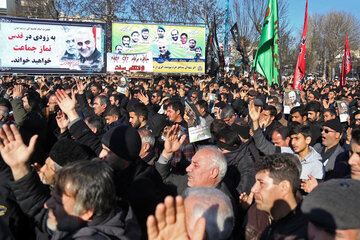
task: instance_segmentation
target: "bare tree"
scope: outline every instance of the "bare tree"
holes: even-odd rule
[[[106,51],[111,53],[112,33],[112,23],[117,21],[121,18],[118,16],[127,16],[126,7],[128,3],[128,0],[56,0],[56,6],[59,12],[62,12],[64,16],[63,20],[72,19],[76,19],[80,20],[85,19],[88,21],[101,21],[106,23],[106,34],[105,32],[106,40]]]
[[[239,39],[237,39],[238,43],[239,41],[240,53],[242,60],[242,70],[247,71],[249,71],[250,67],[249,57],[252,52],[257,46],[255,42],[257,38],[258,33],[257,33],[256,28],[249,20],[248,16],[248,12],[240,2],[241,1],[234,1],[234,13],[236,17],[235,21],[237,22],[238,29],[239,35]]]
[[[85,13],[85,7],[81,0],[55,0],[55,2],[54,3],[56,8],[59,13],[60,17],[64,20],[68,20],[71,18],[72,18],[77,15],[83,16],[87,15]]]
[[[257,46],[261,35],[264,18],[266,11],[268,0],[235,0],[233,5],[240,37],[239,42],[240,42],[240,46],[243,51],[242,55],[244,67],[247,71],[249,64],[246,60]],[[293,57],[294,39],[291,35],[291,29],[289,26],[288,15],[288,2],[285,0],[278,0],[279,32],[279,38],[280,62],[281,66],[291,63],[294,61]]]
[[[24,16],[29,17],[45,18],[52,19],[57,19],[58,15],[55,4],[53,0],[27,0],[25,1],[16,1],[16,15]]]
[[[310,58],[308,62],[311,71],[318,71],[328,75],[326,76],[331,76],[331,72],[335,69],[337,62],[337,57],[343,53],[344,49],[345,36],[348,35],[350,49],[357,49],[360,44],[360,24],[356,17],[349,13],[337,11],[332,11],[325,14],[315,14],[310,16],[308,28],[309,33],[308,42],[309,44],[307,54]]]
[[[214,16],[217,23],[219,25],[223,22],[224,18],[224,8],[221,3],[220,5],[218,0],[200,0],[196,1],[190,0],[185,0],[179,1],[175,0],[171,0],[167,2],[155,0],[130,0],[129,6],[131,10],[130,19],[143,21],[150,22],[168,22],[189,24],[194,23],[201,23],[206,25],[207,29],[210,29]]]
[[[112,23],[118,20],[118,16],[122,16],[122,15],[126,14],[126,10],[127,0],[88,0],[89,2],[88,7],[88,11],[89,13],[94,15],[94,17],[102,20],[106,22],[106,46],[107,52],[111,52],[112,42]]]

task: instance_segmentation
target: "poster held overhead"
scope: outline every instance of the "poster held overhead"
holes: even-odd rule
[[[194,104],[186,100],[185,101],[185,111],[184,120],[187,122],[188,126],[188,130],[190,143],[196,142],[204,140],[209,139],[211,138],[211,134],[210,129],[206,123],[205,119],[201,117],[199,112]]]

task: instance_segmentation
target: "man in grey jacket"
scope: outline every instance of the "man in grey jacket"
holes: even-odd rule
[[[321,162],[321,158],[320,154],[315,151],[315,149],[310,146],[311,140],[311,131],[309,126],[298,124],[294,124],[290,132],[291,143],[292,147],[276,147],[270,142],[266,140],[259,126],[258,120],[260,116],[260,109],[256,109],[252,101],[249,105],[249,115],[252,121],[252,128],[254,132],[254,139],[256,147],[262,152],[266,155],[277,153],[292,153],[299,157],[302,167],[301,179],[308,179],[308,175],[310,174],[318,179],[324,179],[324,168]]]

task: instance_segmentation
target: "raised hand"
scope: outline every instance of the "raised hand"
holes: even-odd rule
[[[77,79],[76,82],[76,84],[78,91],[79,94],[83,94],[86,88],[86,84],[85,86],[80,79]]]
[[[156,207],[155,216],[152,215],[147,218],[147,224],[148,240],[184,240],[191,239],[187,232],[186,225],[186,219],[184,201],[181,196],[177,196],[174,205],[174,198],[170,196],[165,198],[164,203],[161,203]],[[205,235],[205,228],[206,222],[204,218],[200,218],[196,223],[191,238],[193,240],[203,240]]]
[[[178,151],[185,140],[186,139],[186,135],[183,135],[179,140],[178,135],[178,134],[180,130],[180,126],[177,124],[171,127],[167,134],[166,139],[164,143],[164,149],[162,154],[167,158],[170,158],[174,152]]]
[[[62,90],[57,90],[55,94],[56,98],[56,100],[59,106],[63,113],[65,113],[68,117],[70,121],[74,120],[79,117],[75,109],[76,103],[75,94],[73,90],[72,93],[72,97],[69,97],[64,90],[60,89]]]
[[[65,115],[62,111],[58,111],[57,113],[56,120],[57,124],[60,129],[61,133],[65,132],[70,122],[70,121]]]
[[[18,130],[15,125],[11,124],[10,127],[5,124],[0,131],[0,150],[2,157],[4,161],[11,169],[13,174],[14,180],[18,180],[24,176],[30,171],[27,164],[31,156],[34,151],[35,145],[38,135],[32,136],[29,143],[29,147],[25,145],[21,136]]]
[[[251,101],[249,104],[249,115],[253,122],[254,121],[258,121],[260,117],[261,108],[260,110],[260,108],[256,109],[254,102],[255,101]]]
[[[247,95],[249,91],[250,90],[241,90],[240,93],[240,98],[244,100]]]
[[[148,105],[149,103],[149,96],[141,90],[138,95],[138,99],[145,105]]]
[[[159,105],[160,105],[160,106],[164,104],[165,101],[169,99],[169,97],[166,97],[162,98],[162,99]]]
[[[318,182],[316,178],[315,178],[310,174],[308,174],[309,180],[303,179],[302,178],[301,189],[303,189],[306,193],[310,193],[318,184]]]
[[[23,86],[21,85],[15,85],[14,88],[13,93],[13,97],[17,97],[22,98],[23,96],[23,92],[22,94],[23,90]]]
[[[323,107],[326,109],[328,109],[330,104],[329,103],[326,99],[323,99],[322,104],[323,102]]]
[[[56,100],[61,110],[66,114],[67,114],[75,109],[76,103],[75,97],[73,95],[71,99],[68,95],[67,95],[65,91],[61,89],[62,90],[58,90],[55,92]]]
[[[7,95],[12,96],[13,90],[15,88],[11,87],[7,89],[6,92]]]
[[[243,192],[239,197],[239,201],[240,205],[243,210],[247,210],[251,205],[253,201],[254,193],[252,192],[251,191],[249,195],[248,196],[246,192]]]

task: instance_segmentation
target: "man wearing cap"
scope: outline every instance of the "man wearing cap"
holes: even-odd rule
[[[302,212],[306,215],[309,220],[308,227],[308,238],[315,240],[340,239],[355,240],[360,238],[360,217],[359,213],[360,197],[360,181],[352,179],[333,179],[321,184],[312,191],[304,200],[301,206]]]
[[[231,129],[236,133],[237,133],[241,141],[247,145],[246,147],[250,153],[253,159],[258,159],[260,156],[259,150],[257,149],[253,140],[252,136],[250,136],[250,126],[246,125],[242,125],[240,122],[232,125],[231,124]]]
[[[158,38],[159,39],[163,39],[165,35],[165,28],[163,26],[159,25],[157,30]]]
[[[164,43],[165,39],[165,33],[166,31],[164,27],[160,25],[159,25],[157,29],[157,38],[156,36],[153,40],[154,43],[158,43],[159,41],[163,41]]]
[[[215,139],[217,146],[224,155],[228,166],[228,169],[226,175],[227,184],[232,186],[232,188],[236,189],[239,194],[245,192],[249,193],[251,188],[254,183],[254,178],[255,174],[253,170],[254,162],[248,149],[246,144],[241,142],[239,138],[237,133],[231,127],[227,126],[220,131],[217,135],[217,139]]]
[[[89,159],[89,155],[79,144],[72,140],[67,138],[64,138],[57,141],[51,149],[49,155],[44,164],[38,171],[39,177],[44,184],[54,185],[54,181],[55,173],[64,166],[68,163],[81,160],[85,160]]]
[[[322,124],[322,144],[317,144],[313,147],[320,153],[322,157],[322,161],[325,167],[326,177],[327,178],[332,174],[337,156],[344,151],[344,150],[339,143],[342,137],[342,126],[339,119],[331,119]]]
[[[119,127],[114,127],[104,134],[102,140],[102,150],[100,153],[99,157],[105,160],[114,170],[115,185],[116,187],[117,195],[128,201],[133,209],[138,221],[143,234],[146,234],[146,222],[147,216],[154,212],[156,205],[164,199],[165,195],[161,179],[157,172],[150,166],[141,160],[139,156],[142,144],[140,136],[136,129],[129,126],[117,126]]]

